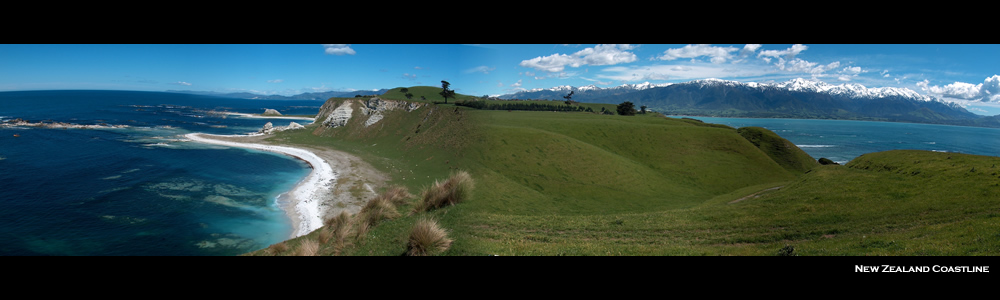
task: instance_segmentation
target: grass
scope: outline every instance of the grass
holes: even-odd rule
[[[693,120],[643,116],[612,116],[583,113],[480,111],[449,105],[430,105],[411,112],[390,112],[376,125],[365,128],[358,115],[342,128],[280,133],[276,136],[297,143],[327,146],[356,154],[391,176],[391,183],[405,190],[428,190],[415,202],[393,200],[394,207],[415,214],[376,218],[378,225],[365,230],[364,241],[337,253],[344,255],[398,255],[418,248],[409,242],[418,221],[434,218],[439,227],[449,228],[446,238],[454,241],[442,255],[918,255],[995,255],[1000,253],[1000,188],[1000,158],[919,151],[895,151],[866,154],[843,166],[821,164],[772,132],[759,128],[738,129]],[[458,201],[448,200],[446,183],[461,169],[477,183]]]
[[[459,171],[443,182],[436,182],[425,190],[421,196],[421,200],[413,207],[413,212],[424,212],[450,205],[454,205],[463,201],[469,198],[475,183],[467,171]]]
[[[411,231],[408,241],[406,254],[409,256],[425,256],[439,254],[449,249],[453,241],[447,237],[447,232],[438,226],[437,222],[429,219],[419,219],[416,223]]]

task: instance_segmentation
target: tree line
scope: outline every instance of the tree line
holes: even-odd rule
[[[465,101],[463,102],[455,102],[456,105],[469,107],[484,110],[501,110],[536,111],[550,111],[573,112],[593,112],[593,109],[589,107],[562,105],[554,105],[538,103],[510,102],[512,103],[487,103],[484,101]]]

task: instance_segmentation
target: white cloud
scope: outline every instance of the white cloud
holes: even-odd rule
[[[403,78],[410,80],[414,80],[418,77],[417,76],[416,74],[412,74],[404,73],[403,76]]]
[[[181,81],[177,81],[179,82],[171,83],[177,85],[189,86],[193,85],[190,83]]]
[[[564,71],[566,66],[575,67],[579,67],[585,65],[612,65],[632,62],[637,59],[635,54],[627,51],[636,48],[630,45],[598,45],[593,48],[587,48],[570,55],[562,54],[555,54],[522,61],[519,65],[523,67],[527,67],[551,73],[556,73]]]
[[[681,58],[696,58],[704,56],[710,57],[710,61],[713,63],[723,63],[734,56],[730,53],[741,49],[733,47],[720,47],[703,44],[696,45],[688,45],[681,48],[675,48],[664,51],[663,55],[656,58],[660,60],[673,60]],[[747,46],[755,50],[756,47],[748,45]],[[746,45],[744,49],[747,49]]]
[[[357,53],[352,49],[351,49],[349,44],[323,44],[325,54],[336,55],[353,55]]]
[[[844,74],[851,75],[855,75],[859,74],[863,72],[861,68],[856,66],[854,67],[846,67],[839,73]]]
[[[267,80],[268,83],[279,83],[283,82],[283,79],[276,79],[272,80]]]
[[[760,48],[763,45],[757,44],[748,44],[744,46],[743,50],[741,50],[741,54],[747,54],[756,52],[756,50]]]
[[[815,75],[819,75],[833,69],[839,67],[840,63],[839,61],[824,65],[813,62],[806,61],[799,58],[795,58],[790,61],[786,61],[784,58],[779,57],[778,62],[774,64],[782,71],[795,72],[800,72],[809,73]]]
[[[808,47],[804,45],[800,44],[796,44],[791,47],[785,50],[767,50],[761,51],[758,55],[758,57],[773,57],[775,58],[784,57],[787,59],[791,59],[803,51],[808,49]]]
[[[986,102],[1000,102],[1000,75],[994,75],[985,79],[983,83],[977,84],[973,84],[961,82],[956,82],[943,86],[930,86],[927,79],[916,84],[921,90],[937,96],[948,98],[953,98],[965,100],[974,100]]]
[[[765,68],[754,66],[744,66],[739,68],[723,67],[712,64],[703,64],[699,65],[658,65],[634,67],[610,67],[603,69],[597,77],[607,80],[622,81],[644,81],[667,80],[688,80],[710,78],[721,78],[740,77],[759,76],[767,73]]]

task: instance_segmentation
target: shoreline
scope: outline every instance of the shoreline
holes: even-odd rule
[[[293,232],[291,238],[305,235],[323,226],[323,212],[320,205],[327,200],[331,190],[337,182],[338,174],[325,159],[309,150],[285,146],[230,141],[217,139],[218,138],[246,137],[244,136],[232,136],[214,135],[199,133],[190,133],[183,136],[188,139],[195,142],[266,151],[288,155],[304,161],[311,166],[312,171],[289,191],[279,194],[275,201],[286,213],[292,221]]]
[[[250,118],[255,118],[278,119],[289,119],[302,120],[315,121],[315,117],[309,117],[287,116],[278,115],[274,116],[268,116],[252,114],[247,113],[225,112],[225,114],[229,115],[233,115]]]

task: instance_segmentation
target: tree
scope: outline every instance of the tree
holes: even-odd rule
[[[572,94],[573,96],[574,91],[572,91],[567,95],[563,97],[567,100],[564,102],[568,105],[571,105],[575,102],[571,100]]]
[[[637,113],[635,109],[634,104],[628,101],[625,101],[617,106],[617,111],[619,115],[633,116]]]
[[[455,93],[454,91],[449,89],[450,85],[450,83],[446,81],[443,80],[441,81],[443,90],[439,93],[445,99],[445,103],[447,103],[447,100],[449,97],[454,99]]]
[[[413,95],[412,93],[407,93],[404,95],[408,100],[411,99],[412,99]]]
[[[640,113],[642,114],[646,114],[647,112],[647,107],[646,105],[643,105],[639,108],[641,108]]]

